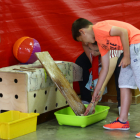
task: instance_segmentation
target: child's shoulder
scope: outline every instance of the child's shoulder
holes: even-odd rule
[[[94,24],[93,29],[101,29],[110,27],[112,25],[109,24],[110,20],[103,20],[105,21],[96,22],[98,23]]]
[[[100,21],[95,24],[94,23],[94,27],[100,27],[101,25],[101,27],[107,24],[107,20],[103,20],[105,21]]]
[[[113,23],[117,23],[122,21],[112,20],[103,20],[105,21],[100,21],[95,24],[94,23],[94,27],[99,27],[97,28],[101,27],[113,24]]]
[[[103,20],[105,21],[96,22],[98,23],[94,24],[93,29],[96,33],[97,30],[97,32],[102,31],[108,31],[109,32],[112,27],[112,26],[113,25],[109,24],[109,20]]]

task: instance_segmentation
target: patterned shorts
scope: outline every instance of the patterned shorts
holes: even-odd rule
[[[120,67],[122,68],[121,69],[119,77],[119,88],[126,88],[137,89],[137,87],[138,87],[140,91],[140,43],[137,44],[131,44],[130,47],[130,54],[131,64],[129,65],[125,68]]]

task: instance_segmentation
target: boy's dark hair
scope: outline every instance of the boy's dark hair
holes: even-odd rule
[[[72,30],[71,28],[72,32],[72,35],[74,40],[77,41],[77,37],[79,37],[81,35],[79,31],[79,29],[86,28],[90,25],[93,25],[92,22],[88,21],[89,20],[82,18],[80,18],[75,21],[74,22],[72,25]]]

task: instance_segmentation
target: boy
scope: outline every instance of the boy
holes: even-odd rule
[[[102,126],[106,129],[112,130],[116,129],[123,130],[129,130],[130,128],[128,120],[128,113],[131,101],[132,95],[130,88],[131,89],[137,89],[136,84],[140,90],[140,79],[139,75],[140,67],[139,68],[140,62],[139,64],[140,56],[140,30],[136,28],[130,24],[124,22],[113,20],[108,20],[100,22],[99,22],[94,25],[89,21],[85,19],[81,18],[80,18],[74,22],[72,26],[72,32],[73,38],[77,41],[81,41],[87,44],[89,43],[93,43],[97,41],[100,53],[101,53],[102,67],[99,77],[98,82],[95,88],[94,94],[93,94],[91,102],[88,107],[85,113],[86,115],[92,105],[92,103],[99,99],[99,93],[103,83],[106,78],[108,72],[109,62],[109,50],[123,50],[124,54],[124,55],[119,65],[121,68],[119,79],[119,85],[121,92],[121,112],[119,117],[113,123]],[[139,132],[136,136],[136,137],[140,138],[140,134]]]

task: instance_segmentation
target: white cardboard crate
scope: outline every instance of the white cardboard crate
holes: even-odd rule
[[[0,110],[16,110],[27,113],[33,112],[42,113],[66,106],[67,104],[66,100],[57,88],[42,66],[38,60],[36,63],[27,65],[16,65],[8,67],[2,68],[0,70]],[[73,81],[81,81],[82,79],[82,68],[81,68],[77,65],[75,63],[62,61],[56,61],[56,63],[59,68],[63,74],[72,86],[73,86]],[[20,68],[22,67],[26,67],[30,71],[22,71],[24,70]],[[17,70],[12,70],[14,69],[19,69]]]

